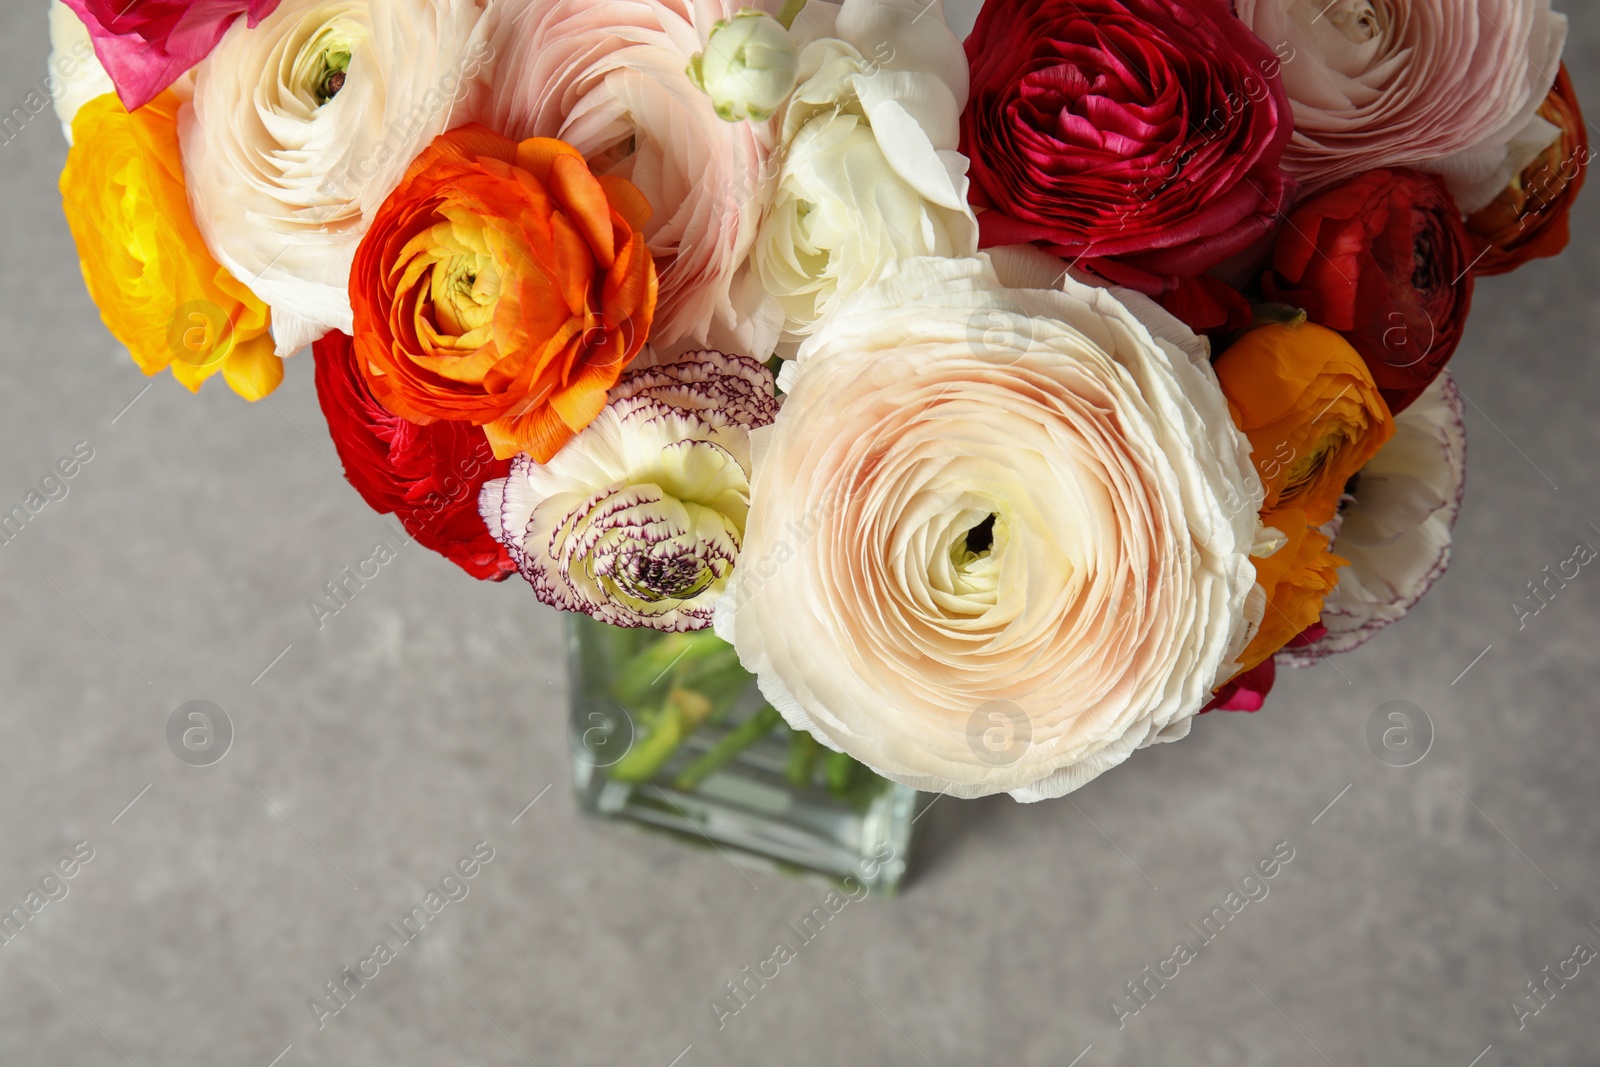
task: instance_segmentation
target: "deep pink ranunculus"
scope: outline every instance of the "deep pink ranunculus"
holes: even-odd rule
[[[280,0],[63,0],[87,26],[98,58],[110,77],[124,106],[130,111],[148,102],[208,55],[237,17],[244,14],[252,27],[276,8]]]
[[[1293,131],[1293,116],[1281,82],[1278,56],[1231,14],[1227,0],[987,0],[965,45],[971,68],[971,98],[962,119],[962,151],[971,159],[972,201],[978,208],[983,246],[1034,242],[1119,284],[1153,294],[1165,293],[1253,243],[1271,228],[1297,188],[1278,166]]]

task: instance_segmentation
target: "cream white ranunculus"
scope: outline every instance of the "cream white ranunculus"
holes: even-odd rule
[[[777,342],[778,313],[745,266],[772,183],[768,163],[774,140],[772,123],[728,122],[718,117],[712,100],[696,86],[687,69],[717,22],[733,18],[741,8],[776,5],[710,0],[494,0],[491,38],[499,68],[487,123],[509,137],[556,137],[579,149],[594,172],[627,178],[643,193],[654,212],[643,229],[658,271],[659,295],[650,339],[653,350],[669,356],[687,347],[718,347],[766,358]]]
[[[682,631],[706,628],[739,554],[749,505],[749,430],[770,423],[777,409],[770,372],[754,359],[698,350],[663,365],[632,370],[622,378],[598,417],[544,466],[519,454],[507,478],[487,482],[479,506],[492,535],[504,545],[541,600],[559,609],[583,612],[612,625]]]
[[[986,257],[910,260],[893,276],[842,301],[783,368],[784,405],[773,425],[753,432],[752,506],[739,565],[717,610],[716,626],[786,720],[898,782],[964,797],[1004,792],[1030,801],[1075,790],[1143,746],[1183,736],[1214,686],[1231,675],[1263,609],[1250,558],[1263,491],[1199,339],[1147,300],[1139,318],[1112,292],[1066,280],[1064,290],[1004,288]]]
[[[1322,621],[1328,633],[1308,647],[1283,649],[1278,655],[1295,666],[1308,666],[1329,652],[1351,651],[1406,614],[1449,567],[1452,529],[1460,510],[1465,478],[1466,438],[1463,402],[1447,370],[1412,404],[1395,418],[1396,433],[1361,471],[1350,488],[1334,528],[1331,550],[1349,562],[1338,571],[1338,584],[1325,600]]]
[[[1520,142],[1557,75],[1567,30],[1566,16],[1553,12],[1548,0],[1236,0],[1236,13],[1280,57],[1282,81],[1294,108],[1295,134],[1283,157],[1283,169],[1315,191],[1379,167],[1410,166],[1442,174],[1463,212],[1470,214],[1489,203],[1544,145],[1529,150]]]
[[[485,36],[484,0],[286,0],[254,28],[239,19],[197,69],[194,98],[179,116],[183,163],[196,223],[217,260],[271,306],[278,352],[287,355],[332,329],[353,332],[347,282],[355,249],[376,212],[416,156],[436,135],[471,119],[494,56]]]
[[[688,72],[697,86],[709,96],[718,115],[727,121],[767,121],[786,100],[796,85],[799,67],[799,53],[788,30],[773,17],[761,11],[743,10],[731,20],[719,20],[712,29],[705,50],[692,59]]]
[[[114,90],[113,83],[94,53],[90,34],[81,19],[60,0],[51,0],[48,17],[51,52],[48,63],[47,85],[53,106],[68,144],[72,143],[71,124],[78,110],[91,99]]]
[[[784,115],[777,189],[751,256],[756,273],[784,310],[784,340],[794,342],[809,334],[840,299],[885,277],[903,260],[924,256],[964,257],[977,252],[978,225],[967,201],[967,160],[959,151],[958,121],[968,90],[968,65],[957,38],[944,23],[942,5],[894,0],[845,0],[831,35],[809,43],[801,56],[801,80]]]

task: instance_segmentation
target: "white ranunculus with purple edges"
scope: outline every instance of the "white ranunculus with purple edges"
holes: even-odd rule
[[[613,625],[679,632],[706,628],[739,555],[749,506],[749,430],[770,423],[777,410],[770,371],[753,359],[706,350],[685,353],[671,363],[629,371],[612,391],[607,405],[593,422],[543,466],[519,454],[507,478],[485,483],[479,507],[492,535],[503,544],[541,601],[563,610],[582,612]]]
[[[1551,10],[1550,0],[1266,0],[1236,0],[1236,14],[1282,58],[1282,78],[1293,106],[1295,130],[1282,167],[1315,192],[1372,169],[1405,165],[1442,174],[1463,211],[1470,214],[1491,201],[1538,150],[1514,143],[1527,127],[1557,75],[1567,29],[1566,17]]]
[[[1331,550],[1349,562],[1339,570],[1338,584],[1324,602],[1322,622],[1329,632],[1310,646],[1285,648],[1278,655],[1285,663],[1309,667],[1326,653],[1351,651],[1406,614],[1448,568],[1451,550],[1451,532],[1460,510],[1465,479],[1466,437],[1463,402],[1448,370],[1395,419],[1396,433],[1358,475],[1336,522]]]
[[[255,28],[238,20],[197,70],[193,102],[179,113],[183,163],[196,223],[216,259],[270,306],[279,355],[288,355],[332,329],[354,332],[347,286],[354,253],[371,220],[415,157],[439,134],[472,118],[494,57],[486,36],[485,0],[286,0]]]
[[[829,35],[807,45],[800,58],[800,81],[783,116],[778,185],[752,252],[752,267],[785,312],[784,341],[800,341],[845,296],[890,274],[901,260],[926,256],[970,256],[977,251],[978,225],[967,199],[967,160],[959,151],[959,118],[969,89],[967,63],[958,38],[945,25],[941,0],[846,0]]]
[[[1022,801],[1073,791],[1147,744],[1183,737],[1214,686],[1231,674],[1262,610],[1250,557],[1263,491],[1208,361],[1205,343],[1146,300],[1140,319],[1111,292],[1066,280],[1064,290],[1004,288],[987,258],[909,260],[895,276],[845,299],[782,370],[785,402],[775,424],[752,433],[755,470],[741,562],[717,610],[716,626],[784,719],[895,781],[967,798],[1007,791]]]
[[[632,181],[655,212],[643,229],[658,270],[659,296],[650,341],[655,349],[669,356],[680,347],[713,346],[767,357],[776,343],[780,315],[744,266],[772,185],[768,162],[775,138],[772,123],[729,122],[717,116],[714,101],[696,86],[687,69],[718,21],[732,18],[743,8],[778,8],[772,0],[756,3],[721,0],[495,0],[491,38],[500,65],[487,124],[514,139],[541,136],[565,140],[584,154],[595,174],[613,174]]]

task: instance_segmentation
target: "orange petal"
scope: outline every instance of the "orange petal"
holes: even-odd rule
[[[537,137],[522,141],[516,147],[515,164],[522,169],[529,172],[542,183],[548,182],[554,160],[560,156],[572,157],[583,163],[583,158],[576,148],[555,138]]]
[[[653,215],[654,211],[647,198],[631,181],[614,175],[598,175],[597,180],[604,190],[611,204],[633,230],[642,230]]]

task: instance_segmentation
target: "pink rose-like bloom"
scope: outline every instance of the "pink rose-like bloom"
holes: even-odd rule
[[[651,343],[670,355],[679,340],[767,356],[776,343],[781,315],[744,267],[772,183],[769,162],[775,138],[772,123],[728,122],[717,116],[711,99],[692,82],[686,69],[715,23],[753,5],[729,0],[503,0],[492,8],[491,43],[501,66],[486,124],[515,139],[543,136],[564,140],[582,151],[594,172],[626,178],[641,190],[655,212],[644,229],[659,274],[659,297]]]
[[[1551,11],[1548,0],[1278,0],[1236,0],[1237,16],[1282,57],[1282,80],[1293,106],[1295,129],[1282,166],[1314,192],[1373,169],[1405,165],[1442,174],[1465,213],[1488,204],[1549,142],[1529,143],[1525,132],[1556,77],[1567,30],[1566,17]]]
[[[147,103],[210,53],[236,18],[245,15],[251,28],[277,8],[278,0],[64,0],[89,29],[97,57],[109,75],[124,106],[131,111]]]

